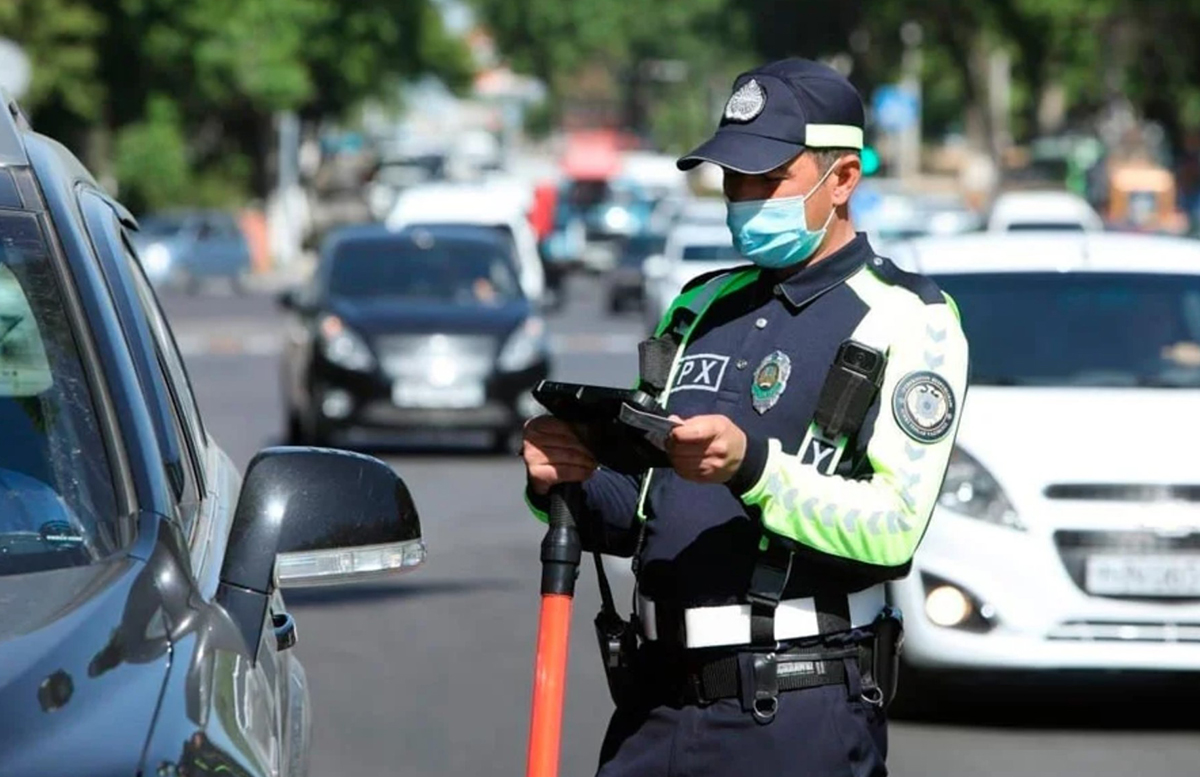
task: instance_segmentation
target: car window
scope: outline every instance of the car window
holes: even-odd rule
[[[199,410],[186,368],[164,314],[133,250],[125,239],[123,243],[125,256],[135,281],[140,303],[149,323],[161,364],[166,373],[175,411],[192,460],[199,493],[203,493],[205,486],[203,474],[204,451],[206,447],[206,437]]]
[[[205,222],[210,232],[210,237],[221,238],[230,238],[237,237],[240,233],[240,229],[236,221],[231,214],[225,213],[214,213],[209,216]]]
[[[148,237],[161,238],[174,236],[186,228],[186,219],[179,215],[149,215],[138,220],[138,232]]]
[[[474,306],[497,306],[521,300],[522,294],[510,253],[494,242],[438,239],[425,242],[393,237],[347,240],[334,249],[329,280],[329,296],[361,299],[374,298],[399,298],[416,301]]]
[[[638,266],[648,257],[657,254],[661,254],[665,249],[666,238],[662,236],[636,236],[627,240],[622,250],[620,262],[621,266]]]
[[[90,563],[117,550],[117,500],[111,461],[99,426],[96,405],[71,327],[63,313],[65,303],[37,218],[31,214],[0,214],[0,431],[0,576]]]
[[[958,304],[971,353],[973,385],[1108,386],[1171,386],[1200,388],[1200,276],[1138,273],[983,273],[935,276],[935,280]]]
[[[495,224],[471,224],[466,228],[485,232],[498,238],[508,252],[515,258],[518,253],[517,238],[511,226],[503,223]],[[433,221],[410,224],[412,228],[425,228],[440,229],[460,227],[465,225]]]

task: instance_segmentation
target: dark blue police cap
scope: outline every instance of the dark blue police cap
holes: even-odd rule
[[[864,110],[860,94],[846,78],[828,66],[808,60],[793,58],[770,63],[738,76],[715,136],[676,162],[680,170],[689,170],[706,161],[741,173],[758,174],[768,172],[791,160],[806,148],[863,148]]]

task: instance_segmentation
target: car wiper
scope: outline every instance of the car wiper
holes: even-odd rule
[[[1003,386],[1003,387],[1036,385],[1034,383],[1026,379],[1017,378],[1008,376],[987,376],[983,377],[973,377],[969,380],[969,384],[975,386]]]
[[[1066,376],[1061,380],[1062,385],[1073,386],[1081,386],[1107,388],[1116,388],[1135,387],[1139,385],[1140,377],[1132,373],[1112,370],[1094,370],[1080,372]]]
[[[1194,378],[1174,377],[1159,375],[1157,376],[1142,376],[1138,378],[1136,385],[1140,387],[1186,388],[1200,389],[1200,379]]]

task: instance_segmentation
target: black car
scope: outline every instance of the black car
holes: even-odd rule
[[[137,224],[64,147],[32,131],[15,105],[0,98],[0,710],[0,772],[7,777],[189,775],[281,776],[306,774],[311,714],[305,672],[291,650],[298,632],[278,586],[344,582],[349,568],[380,576],[418,566],[426,555],[416,512],[404,483],[380,460],[344,451],[278,447],[258,452],[243,477],[205,428],[174,338],[128,239]]]
[[[490,228],[465,225],[415,226],[396,231],[379,224],[339,229],[325,244],[315,273],[303,288],[282,293],[279,301],[292,314],[282,368],[288,438],[296,442],[319,444],[356,435],[372,441],[402,431],[443,430],[489,432],[493,448],[501,451],[514,445],[524,421],[539,411],[530,390],[549,373],[549,348],[545,321],[521,290],[512,242]]]
[[[608,274],[608,307],[610,312],[615,313],[639,309],[642,305],[644,294],[644,278],[641,264],[649,257],[663,252],[666,241],[666,234],[647,233],[627,238],[622,244],[617,264]]]

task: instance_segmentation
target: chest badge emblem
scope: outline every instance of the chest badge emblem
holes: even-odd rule
[[[774,351],[763,359],[755,371],[751,387],[752,405],[760,415],[773,408],[787,386],[791,370],[790,357],[781,351]]]

